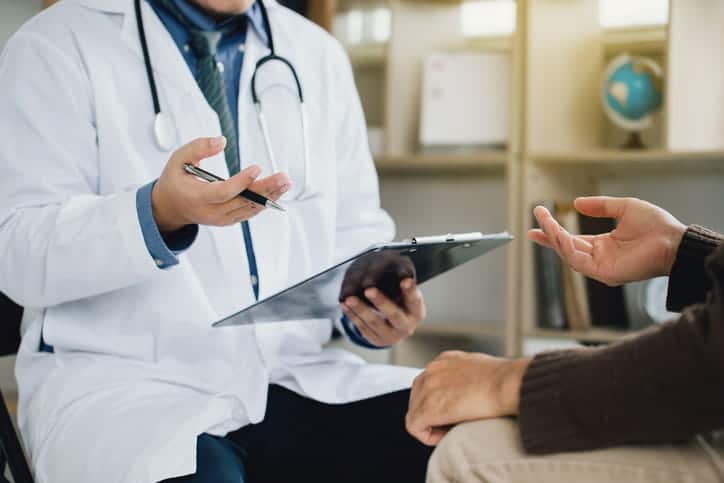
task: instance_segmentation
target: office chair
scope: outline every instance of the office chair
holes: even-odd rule
[[[14,483],[33,483],[33,479],[24,453],[17,434],[14,428],[4,397],[0,390],[0,483],[8,483],[4,476],[6,465],[10,468]],[[12,302],[7,297],[0,293],[0,357],[13,355],[17,353],[20,343],[20,327],[23,309]]]

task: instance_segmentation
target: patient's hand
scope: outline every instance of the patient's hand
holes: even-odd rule
[[[686,230],[685,226],[665,210],[647,202],[633,198],[589,197],[575,200],[575,207],[581,213],[588,216],[617,219],[617,227],[610,233],[592,236],[572,235],[562,228],[544,207],[536,207],[534,213],[541,228],[529,231],[529,238],[535,242],[555,250],[563,260],[578,272],[611,286],[619,285],[628,282],[669,275],[680,243]]]
[[[436,445],[452,426],[462,422],[516,415],[518,411],[522,378],[531,360],[527,359],[510,360],[483,355],[460,352],[445,352],[429,364],[424,372],[417,377],[413,384],[408,412],[406,419],[406,426],[409,433],[426,445]]]

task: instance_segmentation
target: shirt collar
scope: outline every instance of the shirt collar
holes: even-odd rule
[[[189,0],[173,0],[178,8],[193,25],[201,30],[207,31],[212,30],[217,30],[227,25],[232,22],[238,21],[239,16],[234,16],[218,22],[214,19],[189,2]],[[265,45],[268,45],[268,36],[264,25],[263,16],[258,1],[255,1],[251,8],[242,15],[248,19],[248,23],[252,28],[255,33]]]

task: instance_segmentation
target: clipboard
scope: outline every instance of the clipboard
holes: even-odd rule
[[[485,254],[514,240],[510,234],[505,232],[496,234],[473,233],[414,238],[400,242],[377,244],[344,261],[215,323],[213,327],[223,327],[292,321],[335,319],[341,316],[339,301],[350,295],[356,295],[365,300],[363,293],[366,288],[375,286],[392,299],[399,297],[399,282],[406,277],[415,278],[419,285]]]

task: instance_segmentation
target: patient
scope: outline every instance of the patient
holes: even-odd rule
[[[543,206],[533,211],[542,229],[530,231],[529,237],[535,242],[555,250],[565,262],[583,274],[611,285],[670,274],[668,309],[683,312],[679,319],[606,347],[545,353],[530,359],[507,360],[484,355],[457,352],[443,353],[414,381],[407,418],[407,431],[427,445],[438,445],[428,467],[428,482],[635,482],[724,481],[724,463],[701,434],[724,428],[724,237],[698,226],[686,227],[664,210],[640,199],[595,197],[576,199],[576,209],[588,216],[616,218],[618,225],[612,233],[594,236],[574,236],[565,231]],[[567,452],[551,456],[533,456]]]

